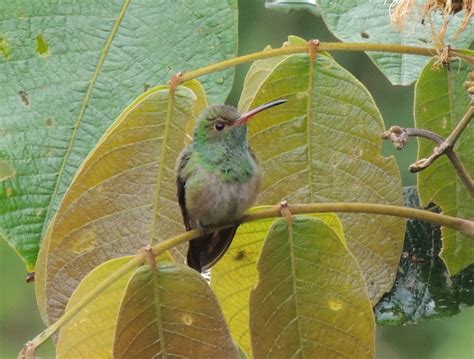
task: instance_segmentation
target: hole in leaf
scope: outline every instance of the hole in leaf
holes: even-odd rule
[[[38,55],[43,56],[47,55],[49,52],[49,46],[46,40],[42,35],[38,34],[36,37],[36,51]]]
[[[4,161],[0,161],[0,181],[3,181],[14,176],[15,176],[16,172],[8,163]]]
[[[362,38],[367,39],[371,38],[370,37],[368,33],[366,32],[361,32],[361,34],[360,34]]]
[[[22,90],[23,91],[19,91],[19,93],[21,100],[25,106],[29,106],[30,103],[29,102],[28,96],[27,92]]]
[[[10,50],[8,46],[8,44],[3,36],[0,35],[0,53],[6,60],[10,55]]]

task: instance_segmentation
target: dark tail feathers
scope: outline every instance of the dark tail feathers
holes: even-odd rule
[[[194,239],[189,242],[189,248],[187,254],[187,262],[188,266],[200,272],[208,269],[218,262],[228,249],[235,235],[238,225],[232,227],[226,228],[215,232],[209,233],[198,238]]]

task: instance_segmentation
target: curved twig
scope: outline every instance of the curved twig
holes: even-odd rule
[[[448,227],[460,231],[468,237],[474,239],[474,221],[455,217],[448,216],[423,210],[399,206],[370,203],[317,203],[313,204],[304,204],[288,205],[287,210],[292,214],[335,212],[367,213],[416,219]],[[25,353],[34,353],[35,349],[49,338],[95,298],[109,287],[117,280],[129,272],[146,263],[149,252],[156,256],[178,245],[196,238],[202,234],[201,230],[194,229],[159,243],[151,246],[151,251],[147,247],[141,250],[128,262],[113,273],[80,300],[77,304],[73,306],[56,321],[32,340],[27,342],[20,353],[19,358],[26,358]],[[272,208],[245,215],[241,222],[245,223],[263,219],[280,217],[285,214],[278,205]],[[227,227],[227,226],[211,227],[208,231],[213,231]]]

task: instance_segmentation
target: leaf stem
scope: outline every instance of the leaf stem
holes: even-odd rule
[[[417,219],[455,229],[474,239],[474,221],[448,216],[427,211],[399,206],[369,203],[314,203],[312,204],[302,204],[288,205],[289,211],[293,214],[332,212],[367,213]],[[123,266],[114,272],[66,312],[54,323],[43,331],[31,341],[27,342],[18,357],[24,358],[32,354],[37,347],[43,343],[87,305],[116,281],[129,272],[146,263],[147,251],[140,250],[138,254]],[[155,257],[169,249],[203,235],[201,230],[192,230],[151,246],[151,252]],[[245,215],[241,222],[246,223],[268,218],[281,217],[282,213],[281,206],[276,206],[272,208]],[[227,226],[219,226],[209,230],[213,231]]]
[[[436,224],[454,229],[460,231],[470,238],[474,239],[474,221],[455,217],[448,216],[423,210],[399,206],[370,203],[315,203],[311,204],[297,204],[288,206],[292,214],[316,213],[327,212],[352,213],[366,213],[416,219]],[[281,216],[279,207],[268,209],[245,215],[242,221],[244,223],[262,219]]]
[[[295,54],[300,53],[309,53],[311,49],[311,43],[318,40],[310,40],[307,45],[289,46],[276,49],[268,49],[230,59],[194,70],[182,73],[177,77],[173,77],[174,82],[177,78],[180,83],[191,80],[204,75],[249,62],[278,56]],[[425,56],[434,56],[439,53],[435,48],[431,48],[408,46],[393,44],[365,43],[322,42],[318,43],[318,51],[362,51],[381,52],[400,53]],[[461,58],[470,64],[474,64],[474,57],[462,53],[456,50],[450,49],[450,57],[455,56]]]
[[[464,130],[466,129],[474,115],[474,105],[472,102],[469,107],[469,108],[460,121],[449,135],[444,142],[443,147],[448,147],[453,148],[456,142],[461,135]]]

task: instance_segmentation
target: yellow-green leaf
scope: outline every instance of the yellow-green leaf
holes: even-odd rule
[[[449,135],[468,109],[470,101],[463,84],[473,67],[463,62],[453,63],[449,67],[433,68],[434,60],[426,65],[417,82],[415,90],[415,122],[417,128],[423,128],[436,133],[445,138]],[[436,203],[442,210],[444,214],[470,219],[474,218],[474,200],[457,175],[452,165],[446,157],[442,156],[435,161],[432,165],[418,174],[418,190],[422,207],[426,206],[431,202]],[[442,227],[443,248],[440,255],[452,275],[456,274],[469,265],[474,262],[474,241],[454,230]],[[468,173],[474,176],[474,126],[472,122],[464,131],[454,147],[455,152],[463,163]],[[436,144],[425,139],[419,139],[419,145],[418,158],[428,158]]]
[[[115,334],[114,351],[114,358],[188,357],[197,358],[237,358],[237,351],[234,345],[218,304],[206,281],[195,271],[181,265],[159,263],[155,270],[151,270],[149,266],[145,266],[138,269],[130,280],[121,305]]]
[[[256,265],[263,243],[264,238],[275,219],[265,219],[241,225],[238,230],[231,246],[226,254],[211,270],[211,286],[220,304],[234,340],[246,354],[251,354],[251,348],[249,328],[249,311],[248,304],[251,289],[256,285],[258,276]],[[337,233],[344,241],[341,224],[337,216],[329,214],[316,214],[311,216],[323,221]],[[265,206],[252,209],[256,211]]]
[[[278,219],[272,226],[265,240],[258,264],[259,279],[256,287],[252,292],[250,298],[250,325],[253,353],[255,358],[271,357],[280,358],[334,358],[339,357],[362,358],[370,358],[374,356],[375,326],[372,310],[363,275],[357,262],[342,242],[340,236],[321,220],[306,216],[295,216],[290,227],[285,219]]]
[[[347,71],[340,66],[327,54],[319,53],[316,63],[311,62],[307,54],[297,54],[280,58],[279,62],[263,60],[254,63],[250,69],[245,82],[240,104],[240,109],[245,110],[277,98],[286,98],[288,103],[260,113],[249,125],[250,142],[261,163],[264,174],[262,189],[258,202],[264,204],[276,204],[282,199],[288,199],[290,203],[329,202],[368,202],[403,205],[401,178],[394,158],[385,158],[380,155],[381,137],[384,127],[380,113],[367,89]],[[386,292],[390,290],[396,274],[404,237],[405,223],[403,219],[383,216],[356,214],[340,214],[349,248],[359,262],[369,286],[369,293],[374,304]],[[288,46],[302,41],[291,37]]]
[[[96,266],[112,258],[136,253],[143,245],[164,240],[183,231],[180,211],[176,198],[175,177],[174,169],[177,156],[186,143],[188,135],[185,130],[188,123],[206,105],[202,90],[199,98],[188,87],[180,86],[176,91],[173,102],[169,102],[168,86],[159,86],[142,95],[125,110],[80,167],[47,232],[37,261],[37,295],[39,307],[44,319],[49,323],[54,322],[63,312],[68,299],[82,278]],[[198,84],[192,84],[196,89]]]
[[[57,358],[110,358],[112,355],[112,350],[115,326],[120,304],[128,281],[133,273],[133,270],[119,279],[86,306],[63,327],[60,332],[56,348]],[[72,295],[66,307],[66,312],[80,301],[99,284],[105,280],[109,275],[129,261],[133,257],[121,257],[106,262],[96,268],[83,279]]]
[[[120,306],[127,284],[134,271],[130,271],[112,284],[87,305],[60,329],[56,350],[57,358],[111,358],[113,346],[115,327]],[[75,306],[88,294],[117,270],[127,263],[132,257],[128,256],[110,260],[97,267],[84,278],[73,293],[66,307],[66,313]],[[165,261],[172,261],[171,256],[166,252],[159,256],[158,260]]]

